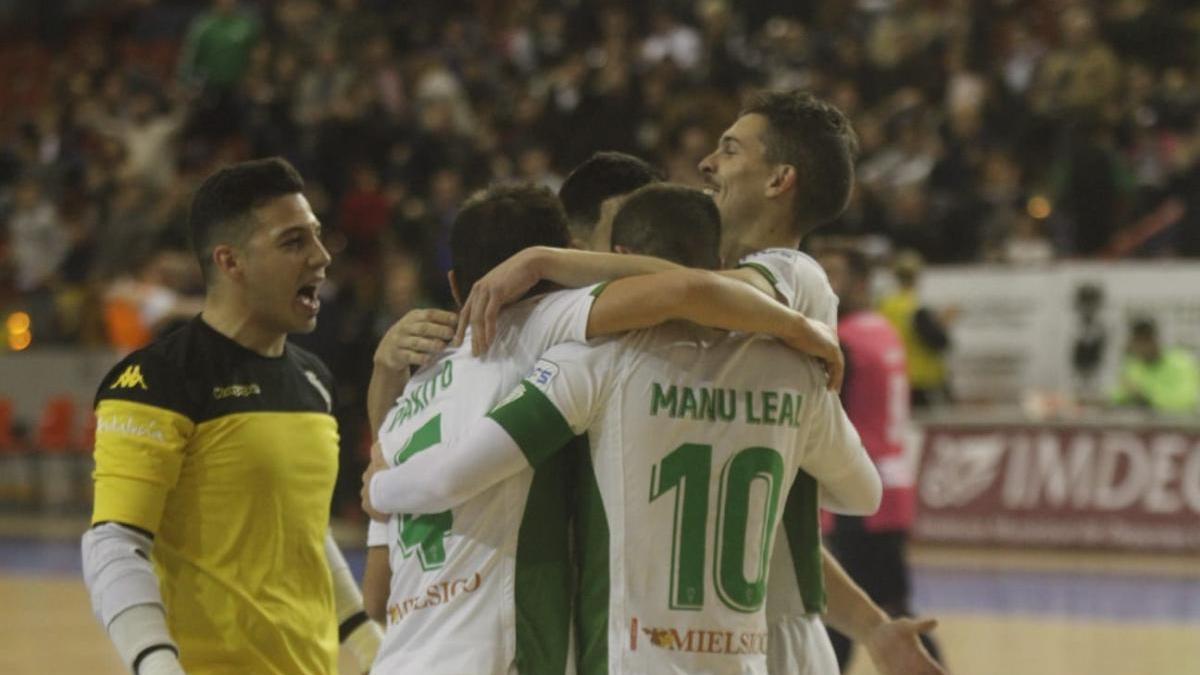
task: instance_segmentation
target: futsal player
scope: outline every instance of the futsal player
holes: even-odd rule
[[[128,669],[143,674],[336,673],[339,641],[347,643],[364,668],[374,659],[380,628],[366,620],[357,587],[328,531],[330,498],[337,471],[338,433],[332,413],[334,385],[328,370],[315,356],[287,342],[287,334],[314,330],[320,306],[318,292],[330,260],[298,172],[280,158],[231,165],[206,178],[194,197],[189,218],[194,247],[207,287],[202,313],[178,330],[127,356],[102,380],[96,399],[95,494],[91,528],[82,537],[83,571],[95,611]]]

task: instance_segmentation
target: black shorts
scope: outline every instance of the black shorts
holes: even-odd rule
[[[906,555],[906,543],[908,535],[907,531],[889,531],[873,532],[865,530],[862,517],[837,516],[836,528],[828,537],[829,547],[834,556],[854,581],[878,604],[892,615],[908,614],[911,589],[910,572]]]

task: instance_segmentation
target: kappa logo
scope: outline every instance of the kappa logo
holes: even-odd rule
[[[1004,439],[998,433],[954,439],[945,437],[938,438],[932,448],[933,456],[925,461],[929,463],[920,480],[920,494],[923,502],[933,507],[963,506],[978,497],[995,483],[1005,451]]]
[[[140,369],[140,365],[129,365],[113,383],[109,389],[131,389],[137,387],[147,391],[148,387]]]

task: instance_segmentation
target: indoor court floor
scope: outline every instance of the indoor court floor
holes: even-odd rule
[[[915,607],[941,621],[936,633],[952,673],[962,675],[1200,675],[1200,559],[1103,553],[1014,550],[990,550],[919,546],[914,548]],[[59,674],[118,675],[123,672],[114,652],[90,611],[86,592],[79,575],[78,535],[85,524],[78,518],[42,518],[25,516],[0,518],[0,617],[0,672],[8,675]],[[875,671],[860,657],[852,666],[851,675],[872,675]],[[343,544],[355,541],[356,526],[338,533]],[[362,556],[347,546],[352,565],[361,565]],[[344,657],[342,673],[354,672]]]

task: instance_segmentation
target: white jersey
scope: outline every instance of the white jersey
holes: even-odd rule
[[[581,673],[767,673],[767,624],[764,610],[770,555],[795,476],[801,469],[820,479],[839,480],[849,473],[875,471],[818,365],[768,338],[739,336],[672,323],[592,347],[564,343],[540,358],[531,376],[490,415],[532,459],[586,429],[591,461],[580,468],[576,531],[582,550],[578,624]]]
[[[775,548],[771,562],[772,584],[768,594],[767,615],[770,626],[769,670],[776,675],[836,675],[839,671],[831,643],[819,617],[825,608],[825,594],[821,560],[819,518],[815,485],[811,478],[801,475],[793,489],[792,503],[785,515],[783,528],[787,534],[786,543]],[[813,258],[795,249],[771,248],[746,256],[738,266],[756,269],[772,284],[788,306],[836,330],[838,299],[831,288],[826,273]]]
[[[569,649],[571,575],[567,534],[566,469],[553,463],[518,473],[458,507],[436,514],[393,516],[385,529],[373,524],[369,545],[381,545],[385,536],[392,570],[386,635],[371,672],[434,675],[470,675],[568,672],[573,659]],[[525,301],[505,310],[500,316],[498,336],[483,359],[471,356],[469,335],[462,348],[448,350],[414,376],[383,422],[379,438],[390,467],[442,442],[451,442],[472,422],[484,416],[529,370],[540,354],[556,343],[586,339],[586,326],[595,291],[589,288],[554,293]],[[524,526],[527,513],[537,516],[536,528]]]

